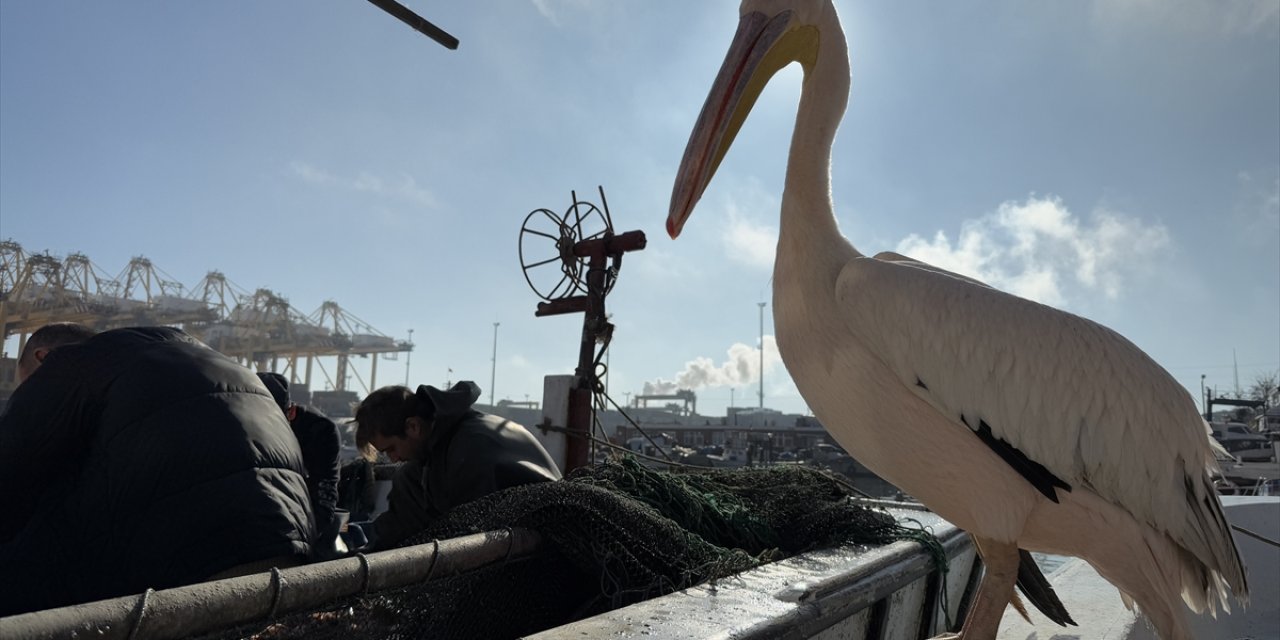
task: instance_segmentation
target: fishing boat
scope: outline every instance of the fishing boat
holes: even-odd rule
[[[503,592],[512,582],[534,585],[564,562],[540,532],[518,528],[481,532],[392,550],[55,609],[0,618],[0,638],[124,638],[404,637],[407,628],[425,631],[419,614],[404,602],[420,602],[429,607],[450,608],[448,593],[462,590]],[[905,540],[886,545],[846,545],[817,549],[583,618],[576,602],[570,602],[562,623],[527,629],[509,637],[558,638],[609,637],[634,634],[655,637],[820,637],[917,638],[943,631],[962,620],[982,566],[967,535],[917,505],[887,502],[866,504],[919,531],[933,545]],[[556,606],[555,580],[548,578],[546,589],[528,588],[521,600],[504,600],[500,610],[473,606],[459,613],[430,612],[430,637],[503,637],[489,634],[493,618],[546,617]],[[393,612],[405,622],[386,623],[387,601],[400,603]],[[573,598],[573,587],[563,597]]]
[[[816,550],[623,607],[521,635],[542,640],[642,636],[648,638],[924,638],[959,626],[973,595],[982,564],[966,534],[918,506],[906,503],[875,504],[900,521],[916,523],[936,536],[946,564],[918,543],[905,541],[879,547],[847,546]],[[501,581],[504,567],[533,564],[547,544],[536,532],[519,529],[486,532],[388,551],[0,619],[0,638],[132,638],[339,637],[389,637],[350,619],[352,598],[374,603],[383,595],[488,573],[483,585]],[[1197,638],[1267,638],[1280,629],[1280,596],[1274,576],[1280,574],[1280,497],[1225,497],[1224,506],[1251,577],[1255,596],[1246,611],[1193,618]],[[1148,640],[1156,637],[1140,617],[1125,607],[1117,591],[1081,560],[1068,560],[1048,578],[1080,626],[1066,631],[1033,612],[1031,623],[1009,610],[998,638],[1016,640],[1060,634],[1107,640]],[[451,617],[452,628],[433,627],[431,637],[473,637],[474,616],[510,616],[521,610],[513,602],[508,610],[476,612]],[[300,620],[312,626],[290,636],[288,626]]]

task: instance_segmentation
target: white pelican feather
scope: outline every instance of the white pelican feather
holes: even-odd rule
[[[999,291],[980,282],[895,253],[864,257],[839,231],[830,197],[830,148],[846,106],[849,87],[848,51],[832,0],[744,0],[737,34],[693,131],[675,183],[667,226],[674,239],[680,232],[765,83],[779,68],[798,61],[805,73],[787,168],[774,280],[774,315],[779,351],[800,392],[821,422],[858,460],[972,534],[988,567],[961,635],[968,638],[992,638],[1012,592],[1020,548],[1083,557],[1139,606],[1167,640],[1190,638],[1178,600],[1198,611],[1226,608],[1228,591],[1244,602],[1248,592],[1243,568],[1208,474],[1215,464],[1209,434],[1188,393],[1147,355],[1122,336],[1092,321]]]

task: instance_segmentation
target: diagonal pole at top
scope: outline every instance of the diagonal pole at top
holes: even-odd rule
[[[459,43],[458,39],[420,16],[395,0],[368,0],[372,3],[416,30],[436,41],[450,50],[456,50]]]

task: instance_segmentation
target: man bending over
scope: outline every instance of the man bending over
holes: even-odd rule
[[[0,571],[0,616],[171,587],[297,563],[309,553],[314,526],[299,445],[272,397],[252,372],[179,330],[162,326],[119,329],[96,334],[84,327],[52,324],[33,333],[20,358],[21,381],[0,420]]]
[[[419,386],[416,393],[403,386],[382,387],[364,399],[357,410],[357,444],[368,453],[385,452],[393,462],[405,461],[394,478],[387,511],[374,521],[373,549],[388,549],[421,530],[454,507],[505,488],[562,478],[557,466],[535,437],[520,424],[472,409],[481,392],[474,382],[462,381],[446,392],[431,386]]]

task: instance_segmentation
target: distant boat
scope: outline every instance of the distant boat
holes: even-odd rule
[[[1275,458],[1270,438],[1266,434],[1250,429],[1247,424],[1236,422],[1210,422],[1210,426],[1213,438],[1219,442],[1230,454],[1245,462],[1265,462]]]
[[[1269,460],[1258,462],[1246,461],[1236,458],[1222,463],[1222,476],[1230,483],[1226,490],[1220,489],[1221,493],[1232,495],[1280,495],[1280,432],[1271,432],[1269,436],[1269,449],[1272,455]]]

